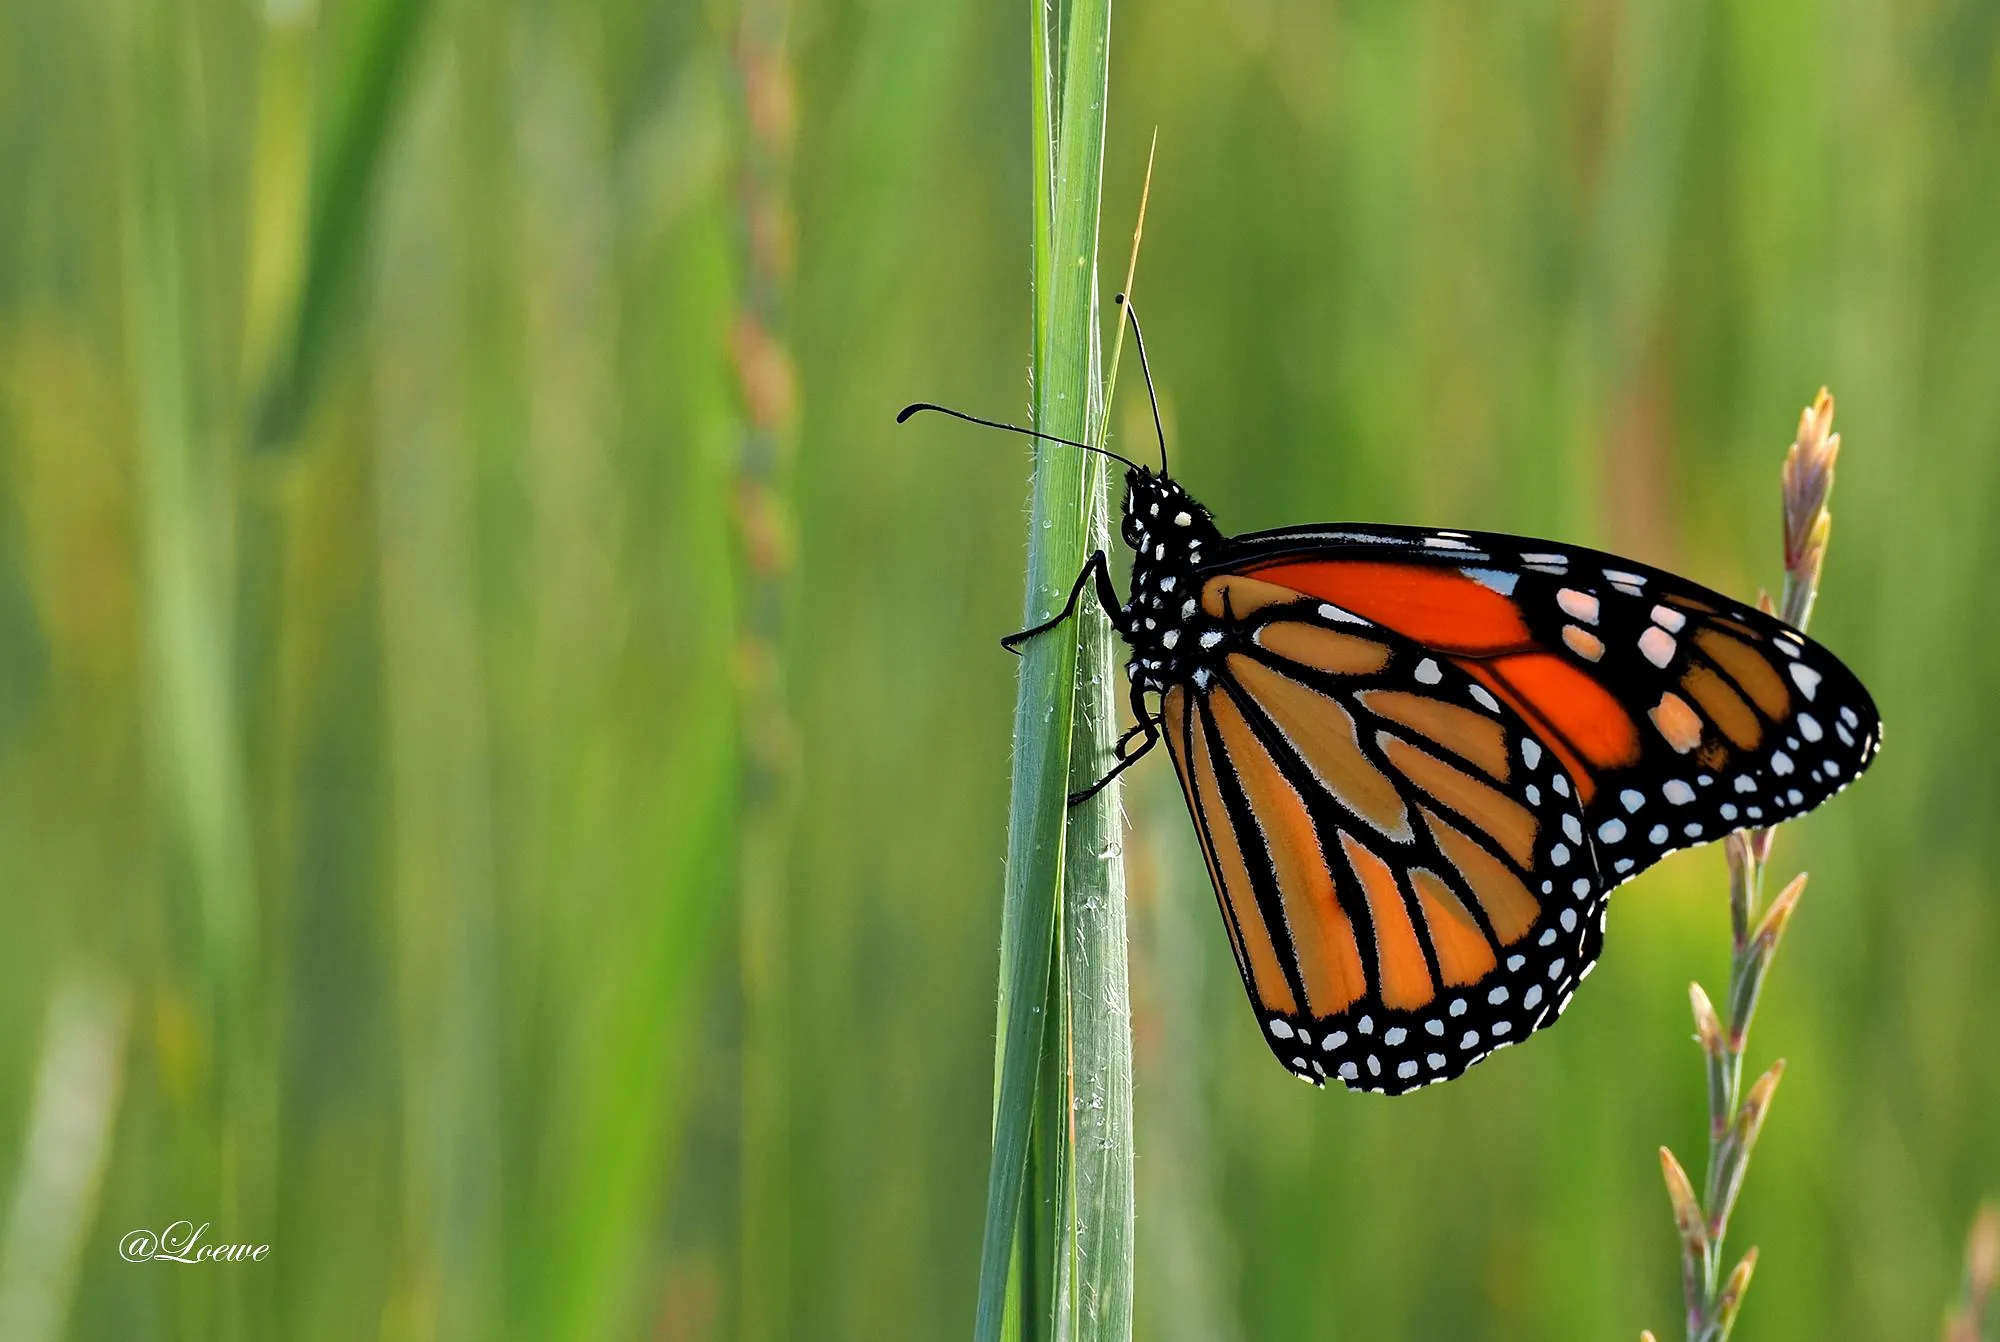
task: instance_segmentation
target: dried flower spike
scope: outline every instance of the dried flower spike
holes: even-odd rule
[[[1814,551],[1823,551],[1829,519],[1826,504],[1831,490],[1840,437],[1831,430],[1835,400],[1823,387],[1812,405],[1802,412],[1797,438],[1789,450],[1783,470],[1785,518],[1785,565],[1788,572],[1800,573],[1801,561]]]
[[[1721,1027],[1710,998],[1698,982],[1690,982],[1689,995],[1698,1041],[1706,1054],[1719,1057],[1723,1049],[1723,1039]]]
[[[1671,1150],[1662,1145],[1660,1152],[1663,1180],[1666,1186],[1680,1233],[1689,1252],[1698,1257],[1707,1253],[1707,1236],[1704,1218],[1689,1178]]]
[[[1757,1249],[1753,1245],[1732,1271],[1717,1301],[1717,1318],[1721,1335],[1726,1336],[1732,1327],[1753,1274],[1757,1258]]]
[[[1827,502],[1832,487],[1840,437],[1831,430],[1835,400],[1823,387],[1812,405],[1802,412],[1797,438],[1789,450],[1783,470],[1785,592],[1781,617],[1798,628],[1804,625],[1816,593],[1831,526]]]
[[[1771,903],[1758,928],[1755,939],[1766,956],[1775,949],[1795,909],[1807,881],[1807,873],[1799,873]]]

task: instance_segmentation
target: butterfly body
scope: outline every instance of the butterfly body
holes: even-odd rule
[[[1121,631],[1131,650],[1127,675],[1136,689],[1159,692],[1191,676],[1212,658],[1212,647],[1203,647],[1203,635],[1219,636],[1220,623],[1205,615],[1198,602],[1202,562],[1219,554],[1228,544],[1206,508],[1171,479],[1142,470],[1129,477],[1120,534],[1133,553],[1129,600],[1121,609]]]
[[[1880,725],[1864,688],[1833,656],[1769,615],[1657,569],[1596,551],[1495,534],[1336,524],[1229,537],[1176,481],[1138,467],[1127,475],[1121,535],[1134,554],[1128,600],[1117,603],[1101,553],[1079,579],[1071,606],[1095,572],[1100,602],[1127,643],[1135,720],[1113,775],[1163,741],[1174,761],[1240,972],[1273,1055],[1301,1079],[1395,1094],[1443,1080],[1556,1020],[1598,958],[1609,891],[1672,851],[1800,814],[1839,790],[1869,763]]]

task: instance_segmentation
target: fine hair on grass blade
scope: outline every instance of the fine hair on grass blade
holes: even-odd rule
[[[1132,1237],[1129,1038],[1117,789],[1109,788],[1072,810],[1067,795],[1102,770],[1118,725],[1111,632],[1098,612],[1089,610],[1021,647],[1002,935],[993,1143],[975,1330],[977,1339],[1129,1337]],[[1087,444],[1101,442],[1105,419],[1097,261],[1110,16],[1108,0],[1083,0],[1055,18],[1031,0],[1034,428]],[[1034,446],[1025,625],[1054,615],[1090,550],[1109,541],[1104,458],[1043,439]]]
[[[1800,873],[1765,907],[1761,899],[1772,829],[1731,834],[1724,842],[1728,861],[1732,952],[1728,989],[1719,1009],[1697,982],[1689,987],[1697,1040],[1704,1054],[1708,1089],[1708,1153],[1704,1180],[1698,1192],[1673,1154],[1662,1146],[1659,1155],[1681,1242],[1687,1342],[1722,1342],[1729,1337],[1758,1259],[1754,1246],[1732,1267],[1726,1267],[1724,1237],[1759,1134],[1786,1065],[1781,1058],[1746,1087],[1742,1076],[1748,1032],[1765,976],[1807,881]],[[1764,597],[1761,606],[1803,633],[1814,603],[1831,525],[1828,504],[1840,440],[1831,430],[1834,400],[1824,388],[1805,411],[1783,467],[1784,585],[1777,609]]]

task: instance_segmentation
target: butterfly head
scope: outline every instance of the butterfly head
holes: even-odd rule
[[[1127,471],[1121,538],[1141,557],[1163,561],[1179,552],[1199,549],[1221,538],[1209,510],[1163,472],[1158,474],[1143,466]]]

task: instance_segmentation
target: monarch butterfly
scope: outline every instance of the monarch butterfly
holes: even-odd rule
[[[1069,799],[1079,803],[1163,741],[1172,759],[1244,985],[1273,1055],[1301,1079],[1394,1095],[1456,1077],[1491,1053],[1556,1021],[1600,955],[1608,893],[1673,851],[1800,815],[1846,786],[1875,756],[1881,724],[1869,694],[1841,661],[1775,617],[1657,568],[1581,547],[1490,533],[1365,524],[1306,525],[1230,537],[1169,473],[1156,401],[1160,472],[1099,447],[1069,442],[1127,465],[1120,534],[1133,553],[1129,600],[1119,601],[1104,551],[1093,552],[1057,616],[1001,641],[1010,649],[1070,618],[1088,588],[1127,644],[1133,726],[1107,775]],[[1045,439],[1052,436],[918,402],[897,420],[927,409]]]

